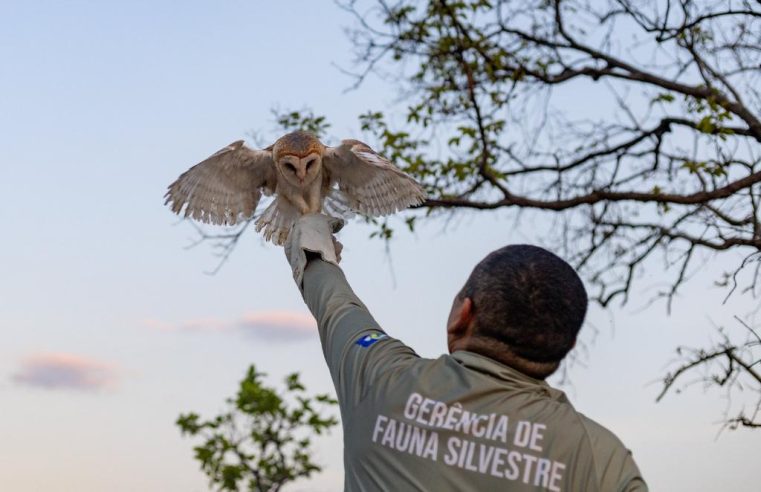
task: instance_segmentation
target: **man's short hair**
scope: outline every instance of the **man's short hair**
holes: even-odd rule
[[[569,264],[554,254],[539,247],[528,245],[511,245],[492,252],[475,267],[459,296],[472,298],[474,310],[474,335],[494,339],[508,345],[515,354],[530,361],[541,362],[558,362],[571,350],[586,313],[588,301],[586,291],[580,278]]]

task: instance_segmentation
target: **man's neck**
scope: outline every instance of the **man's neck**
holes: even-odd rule
[[[492,359],[536,379],[544,380],[558,369],[560,362],[541,362],[531,361],[519,356],[506,344],[493,338],[477,336],[471,336],[463,343],[460,349],[476,353]]]

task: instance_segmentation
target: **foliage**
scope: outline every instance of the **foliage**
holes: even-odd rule
[[[668,308],[682,285],[713,255],[739,256],[738,266],[716,282],[731,292],[758,295],[761,265],[761,2],[744,0],[633,2],[626,0],[433,0],[423,1],[350,0],[342,5],[357,20],[352,35],[357,57],[356,86],[372,73],[404,81],[399,89],[407,108],[403,115],[370,110],[359,119],[378,149],[425,184],[430,198],[424,205],[425,217],[501,209],[552,215],[548,242],[570,259],[586,278],[594,299],[603,307],[618,299],[625,304],[645,266],[660,258],[670,282],[654,296],[666,298]],[[756,339],[734,344],[725,333],[720,343],[708,349],[678,349],[677,369],[663,377],[664,392],[673,390],[686,372],[719,370],[720,375],[702,379],[719,387],[747,389],[761,396]],[[727,421],[733,426],[759,427],[760,397],[753,411]],[[573,100],[581,87],[594,87],[595,100]]]
[[[555,240],[584,272],[600,305],[628,298],[637,270],[658,251],[675,274],[669,288],[658,293],[671,300],[685,280],[696,252],[744,251],[750,267],[761,266],[761,226],[758,215],[761,198],[761,93],[761,9],[758,2],[659,2],[646,5],[623,0],[590,2],[569,0],[376,1],[344,3],[360,25],[352,32],[359,65],[358,84],[370,73],[398,69],[407,110],[397,129],[386,114],[376,111],[363,114],[359,120],[380,150],[425,184],[431,198],[425,204],[429,215],[456,211],[505,209],[562,212],[562,235],[555,234]],[[584,104],[553,105],[571,98],[582,84],[597,86],[598,99]]]
[[[761,61],[761,0],[727,0],[636,2],[628,0],[344,0],[340,4],[355,20],[350,36],[356,51],[355,88],[371,74],[392,80],[405,110],[368,110],[358,120],[370,144],[424,184],[430,199],[404,218],[410,230],[422,220],[474,211],[512,210],[517,218],[528,216],[532,225],[551,222],[546,241],[574,264],[586,279],[592,298],[602,306],[627,302],[645,267],[659,261],[668,282],[648,294],[667,300],[667,310],[685,282],[715,255],[740,259],[716,284],[730,291],[755,296],[761,291]],[[284,129],[307,128],[327,129],[325,118],[297,111],[277,120]],[[392,222],[381,220],[374,235],[386,239],[394,237]],[[735,366],[760,391],[761,385],[741,366]],[[591,100],[580,100],[579,94],[592,94]],[[663,385],[672,389],[668,374]],[[550,221],[535,220],[541,214]]]
[[[312,459],[312,435],[326,432],[338,422],[335,417],[323,415],[324,410],[338,403],[328,395],[322,393],[308,398],[296,372],[285,377],[285,392],[279,393],[276,389],[265,385],[262,374],[252,365],[241,382],[236,396],[227,400],[228,410],[209,420],[204,420],[196,413],[181,414],[176,422],[183,434],[201,437],[204,442],[194,447],[195,455],[212,486],[221,491],[239,491],[276,492],[285,484],[301,477],[308,477],[321,469]]]
[[[301,111],[275,112],[276,122],[277,126],[284,132],[288,132],[297,130],[308,131],[321,138],[324,137],[330,126],[325,117],[316,115],[310,109],[306,109]]]

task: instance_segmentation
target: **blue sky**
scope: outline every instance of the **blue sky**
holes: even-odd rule
[[[181,172],[219,148],[254,131],[274,137],[271,109],[311,107],[332,121],[331,137],[359,136],[355,115],[368,109],[395,109],[396,86],[370,78],[358,91],[344,92],[351,82],[333,64],[351,67],[350,45],[342,30],[353,21],[330,1],[240,1],[126,2],[0,2],[0,192],[3,197],[0,285],[0,491],[205,491],[207,483],[192,458],[192,441],[182,438],[173,423],[179,413],[192,410],[209,415],[220,409],[251,362],[276,379],[297,370],[315,392],[332,389],[315,333],[308,330],[307,314],[281,251],[250,234],[217,276],[203,274],[216,263],[208,247],[185,250],[195,233],[163,207],[164,188]],[[566,390],[581,411],[611,428],[630,446],[653,490],[754,490],[761,477],[756,461],[759,436],[748,432],[716,433],[726,402],[714,393],[704,396],[699,386],[656,405],[657,381],[679,344],[700,345],[711,339],[713,323],[730,325],[732,316],[755,309],[754,300],[737,297],[723,307],[711,277],[732,263],[710,261],[680,297],[670,318],[661,304],[642,310],[647,288],[661,281],[656,267],[641,276],[638,299],[611,312],[592,310],[586,336],[589,352],[571,370],[573,385]],[[530,220],[515,228],[508,210],[486,214],[467,214],[454,224],[430,223],[413,235],[404,233],[392,243],[390,258],[364,225],[352,222],[342,233],[346,275],[384,328],[431,358],[445,351],[444,325],[451,300],[476,262],[497,246],[534,239]],[[342,482],[340,430],[319,442],[319,458],[327,470],[308,484],[296,484],[291,490],[338,490]],[[271,324],[279,322],[286,335],[274,333]]]

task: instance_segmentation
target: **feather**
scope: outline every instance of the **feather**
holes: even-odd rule
[[[347,220],[354,217],[355,213],[351,206],[348,197],[343,192],[336,188],[330,188],[328,191],[323,203],[323,210],[326,214],[337,218],[341,218]]]
[[[273,193],[276,183],[274,162],[269,151],[249,149],[241,140],[229,145],[188,170],[169,186],[165,198],[172,211],[201,222],[225,225],[233,225],[253,216],[263,190]]]
[[[298,209],[285,199],[279,196],[263,211],[261,216],[255,221],[255,230],[262,233],[266,241],[271,241],[277,245],[281,245],[285,243],[291,228],[300,215]]]
[[[321,211],[334,217],[348,219],[357,212],[369,216],[386,215],[420,203],[425,199],[425,193],[417,182],[364,143],[354,140],[344,140],[338,147],[326,147],[314,136],[305,132],[293,132],[282,137],[271,146],[262,150],[249,149],[242,141],[234,142],[188,170],[169,186],[165,202],[173,212],[198,221],[214,224],[232,225],[254,217],[262,194],[276,197],[255,220],[255,228],[265,239],[281,245],[285,242],[294,223],[301,214]],[[322,154],[321,174],[306,186],[288,178],[273,158],[277,156],[291,156],[304,157],[312,154]]]
[[[327,148],[323,160],[324,165],[332,175],[340,190],[345,196],[351,208],[364,215],[386,215],[423,202],[425,193],[418,183],[386,159],[372,150],[368,145],[356,140],[343,140],[340,146]]]

